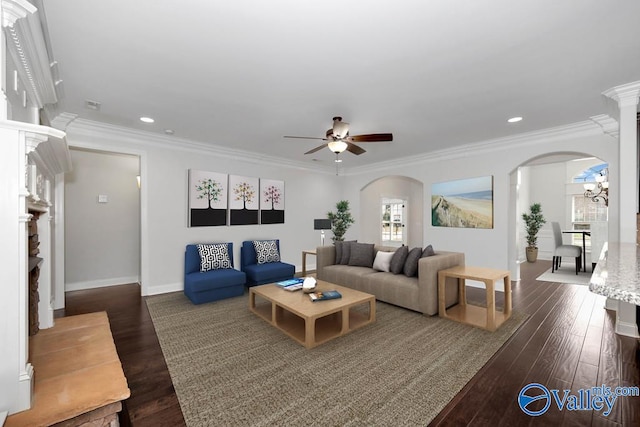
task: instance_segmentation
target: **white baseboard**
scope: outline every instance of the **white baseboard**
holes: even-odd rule
[[[163,285],[150,287],[143,291],[143,296],[147,296],[156,295],[167,293],[182,291],[184,290],[184,286],[182,282],[177,283],[167,284]]]
[[[69,283],[65,283],[65,291],[72,291],[105,287],[126,284],[135,283],[139,283],[140,279],[139,276],[128,276],[126,277],[111,278],[89,281]]]
[[[636,323],[631,323],[622,321],[618,318],[615,325],[615,331],[617,334],[634,338],[640,338],[640,337]]]
[[[18,399],[17,406],[10,411],[13,413],[19,412],[30,409],[32,405],[32,401],[34,382],[34,367],[29,363],[27,363],[23,372],[20,373],[18,387]]]

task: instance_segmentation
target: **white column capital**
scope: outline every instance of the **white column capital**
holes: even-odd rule
[[[603,95],[616,101],[621,108],[629,106],[638,105],[639,101],[640,93],[640,81],[630,83],[626,84],[617,86],[607,90],[602,93]]]

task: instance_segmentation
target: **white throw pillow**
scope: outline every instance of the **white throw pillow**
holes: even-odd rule
[[[390,263],[393,256],[395,252],[390,252],[378,251],[375,258],[373,265],[373,269],[380,271],[386,272],[390,272]]]

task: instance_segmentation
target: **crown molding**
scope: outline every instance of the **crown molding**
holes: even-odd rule
[[[47,104],[53,104],[57,102],[56,86],[54,81],[41,23],[37,8],[25,0],[2,0],[2,25],[6,35],[6,42],[7,48],[16,66],[20,78],[32,103],[40,109]]]
[[[300,162],[248,151],[229,148],[214,144],[198,142],[173,136],[168,136],[79,118],[74,114],[62,113],[52,121],[52,125],[56,128],[65,130],[71,137],[70,145],[82,148],[91,148],[106,151],[120,150],[127,153],[140,154],[139,151],[131,151],[131,145],[149,148],[160,148],[199,153],[197,154],[207,153],[224,158],[235,160],[240,159],[249,163],[273,166],[278,166],[327,174],[335,174],[335,169],[321,165],[310,165]],[[105,144],[95,141],[95,135],[101,135],[101,139],[108,139],[111,143]],[[119,148],[119,143],[123,143],[125,147]],[[87,137],[80,140],[74,137]],[[110,138],[103,138],[106,134]]]
[[[592,121],[585,121],[546,129],[540,131],[530,132],[463,145],[418,155],[410,156],[389,161],[380,162],[365,166],[350,168],[343,175],[355,175],[389,169],[433,162],[437,162],[472,156],[478,154],[482,154],[538,144],[542,140],[549,142],[575,137],[597,135],[602,134],[602,128]]]
[[[612,137],[617,139],[619,135],[619,124],[617,120],[610,116],[605,114],[593,116],[589,118],[601,127],[604,133]]]

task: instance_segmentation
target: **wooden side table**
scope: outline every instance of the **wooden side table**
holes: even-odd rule
[[[317,255],[316,250],[314,249],[310,250],[303,250],[302,253],[302,276],[305,277],[306,275],[306,256],[309,255]]]
[[[494,331],[511,316],[512,306],[510,272],[506,270],[500,270],[488,268],[467,266],[457,266],[438,272],[438,290],[439,316],[445,318],[488,330]],[[486,287],[487,308],[467,304],[466,297],[465,283],[466,279],[484,282]],[[445,292],[446,282],[449,277],[458,279],[459,303],[446,311]],[[499,280],[504,280],[505,295],[504,300],[504,308],[502,312],[496,311],[495,302],[495,283]]]

